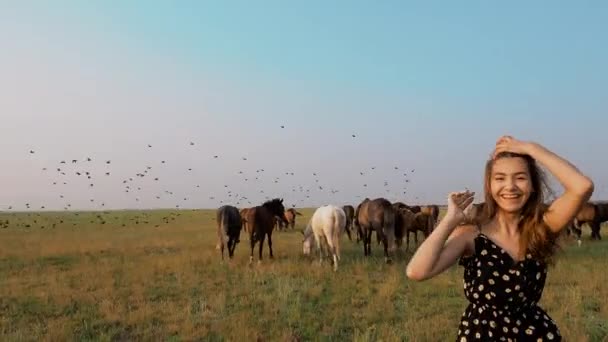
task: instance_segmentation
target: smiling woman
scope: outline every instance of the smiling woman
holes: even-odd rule
[[[464,210],[473,202],[473,192],[451,193],[448,198],[448,210],[442,221],[416,252],[407,267],[407,276],[411,279],[420,281],[436,276],[457,262],[464,267],[464,292],[470,303],[462,316],[457,335],[458,341],[487,339],[496,340],[561,340],[561,335],[557,325],[537,303],[541,298],[547,275],[547,269],[555,250],[557,237],[563,228],[572,220],[579,209],[590,197],[593,191],[593,183],[568,162],[536,143],[524,142],[506,136],[499,139],[491,159],[487,161],[485,169],[485,221],[477,226],[458,226],[464,218]],[[565,192],[547,207],[543,201],[547,187],[537,161],[545,166],[564,186]]]

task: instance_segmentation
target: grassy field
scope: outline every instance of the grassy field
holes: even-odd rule
[[[380,246],[373,244],[372,258],[364,259],[362,246],[343,238],[342,264],[335,274],[329,264],[301,257],[301,235],[298,231],[274,232],[275,260],[268,260],[266,245],[263,263],[249,266],[248,240],[243,233],[233,261],[221,263],[216,246],[214,211],[156,212],[128,212],[64,214],[0,214],[0,235],[0,341],[122,341],[145,340],[180,341],[448,341],[454,340],[460,316],[467,304],[462,291],[462,268],[456,267],[427,282],[417,283],[407,280],[404,270],[411,253],[401,252],[394,265],[384,265]],[[555,267],[551,270],[541,304],[557,322],[567,341],[608,341],[608,237],[602,242],[590,242],[586,236],[582,248],[568,241]],[[298,228],[302,228],[312,211],[303,209],[304,217],[298,217]]]

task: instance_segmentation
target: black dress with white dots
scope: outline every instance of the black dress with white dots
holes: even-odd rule
[[[516,261],[504,250],[482,232],[475,239],[475,254],[461,258],[458,264],[464,266],[464,289],[465,295],[470,302],[463,315],[458,330],[457,341],[561,341],[561,336],[558,328],[555,323],[542,308],[537,305],[541,297],[546,279],[547,271],[547,264],[534,260],[528,252],[524,260]]]

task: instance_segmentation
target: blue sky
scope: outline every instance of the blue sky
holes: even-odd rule
[[[605,155],[608,100],[608,48],[604,42],[608,26],[608,5],[604,2],[527,2],[493,3],[475,0],[467,3],[338,1],[190,2],[33,2],[0,5],[0,74],[0,111],[4,128],[2,136],[4,175],[0,180],[0,206],[62,208],[69,202],[73,208],[105,208],[214,207],[244,196],[239,205],[257,204],[267,196],[283,196],[289,205],[314,206],[326,203],[357,203],[361,198],[382,196],[411,203],[443,203],[448,192],[466,187],[481,192],[483,164],[499,135],[506,134],[538,142],[570,160],[596,181],[595,199],[607,199],[608,166]],[[63,166],[64,176],[56,170],[61,160],[79,159],[77,164]],[[127,180],[151,165],[148,176]],[[85,170],[95,175],[89,180],[74,174]],[[89,155],[93,162],[81,161]]]

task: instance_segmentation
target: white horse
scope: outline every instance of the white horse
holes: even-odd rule
[[[340,237],[345,232],[346,222],[346,215],[342,208],[332,205],[327,205],[317,209],[308,223],[306,228],[303,232],[304,237],[303,242],[303,251],[304,255],[310,255],[311,251],[313,237],[316,243],[319,254],[321,263],[323,259],[323,247],[325,247],[328,256],[333,255],[333,265],[334,271],[337,271],[338,265],[338,261],[340,258]]]

